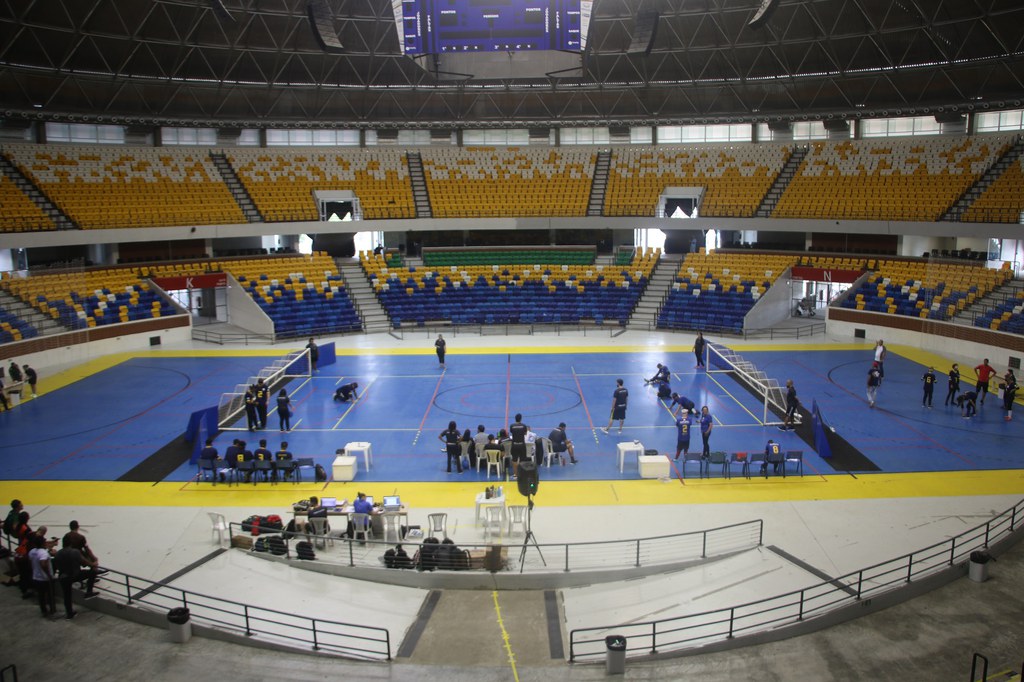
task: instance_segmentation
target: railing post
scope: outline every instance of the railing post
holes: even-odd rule
[[[313,639],[313,650],[319,650],[317,634],[316,623],[316,618],[311,620]]]
[[[908,583],[912,582],[912,571],[914,554],[912,552],[908,557],[908,562],[906,582]]]
[[[763,519],[758,519],[759,525],[759,531],[758,546],[763,546],[763,532],[764,524]]]
[[[132,593],[130,585],[130,576],[125,573],[125,582],[127,601],[130,606],[133,602]]]
[[[640,558],[640,542],[639,538],[636,542],[636,560],[635,567],[641,567]]]
[[[863,570],[858,572],[857,591],[856,598],[859,602],[860,598],[861,600],[862,590]]]
[[[1010,531],[1013,532],[1015,528],[1015,522],[1016,512],[1017,506],[1015,505],[1011,510],[1011,516]]]
[[[707,554],[706,552],[707,542],[707,532],[706,530],[702,532],[702,547],[701,558],[706,558]]]
[[[253,636],[250,625],[249,607],[247,604],[243,606],[243,612],[245,623],[245,635],[249,637]]]
[[[729,639],[733,639],[734,625],[735,607],[730,608],[729,622],[729,631],[727,637]]]
[[[349,558],[350,562],[350,567],[354,567],[354,560],[353,539],[348,537]]]
[[[989,543],[991,521],[987,521],[985,525],[985,547],[988,547]]]
[[[804,612],[805,590],[801,590],[800,593],[799,611],[798,616],[798,620],[802,621]]]
[[[657,632],[657,620],[652,623],[652,630],[651,639],[652,639],[651,646],[651,654],[657,654],[657,646],[656,642]]]
[[[389,630],[385,629],[384,634],[385,632],[385,639],[387,659],[388,661],[392,660],[391,654],[390,639],[390,635]]]
[[[951,547],[949,561],[949,565],[952,566],[955,560],[956,536],[953,536],[951,543]]]
[[[569,566],[569,546],[568,542],[565,546],[565,566],[564,571],[568,573],[570,569]]]

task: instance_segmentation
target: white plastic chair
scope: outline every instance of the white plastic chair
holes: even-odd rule
[[[357,536],[361,535],[364,542],[369,539],[373,539],[373,535],[370,515],[365,513],[354,513],[350,515],[349,520],[353,527],[353,541]]]
[[[444,539],[448,538],[446,527],[447,513],[435,513],[428,515],[429,537],[434,537],[437,533],[441,533]]]
[[[211,536],[216,535],[218,543],[223,545],[225,533],[231,533],[224,514],[213,512],[207,512],[212,524],[211,531]]]
[[[485,513],[484,518],[484,533],[485,541],[492,539],[496,531],[499,538],[503,535],[504,527],[504,511],[502,507],[498,506],[489,506],[484,509]]]
[[[489,479],[493,467],[496,475],[500,480],[502,477],[502,454],[496,450],[487,450],[487,475]]]
[[[525,535],[526,531],[526,513],[527,507],[524,505],[512,505],[508,507],[509,516],[508,521],[508,535],[516,534],[515,527],[520,525],[522,534]]]
[[[308,520],[313,529],[312,538],[316,546],[324,549],[329,541],[333,545],[333,538],[329,535],[328,526],[328,519],[323,517],[313,517]]]
[[[402,521],[406,514],[389,512],[382,515],[384,531],[384,541],[388,542],[389,538],[393,537],[395,542],[402,542],[401,531]]]
[[[544,462],[546,467],[550,468],[552,456],[558,459],[558,455],[553,452],[553,446],[551,440],[548,438],[539,438],[538,441],[542,444],[544,456]]]

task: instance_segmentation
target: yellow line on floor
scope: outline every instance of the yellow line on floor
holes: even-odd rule
[[[501,631],[504,647],[507,653],[508,660],[511,667],[515,682],[519,682],[519,680],[514,653],[511,648],[510,637],[504,625],[499,604],[498,597],[499,593],[495,589],[492,593],[497,622]]]
[[[1024,494],[1024,470],[1011,470],[862,475],[856,478],[848,475],[815,475],[745,479],[687,478],[685,486],[677,480],[544,481],[543,468],[539,493],[535,499],[539,508],[573,506],[724,504],[814,500],[871,499]],[[313,495],[353,499],[359,491],[379,497],[397,492],[411,508],[473,508],[475,495],[487,486],[485,482],[352,482],[220,485],[175,482],[151,483],[79,481],[5,481],[0,484],[0,500],[21,499],[26,505],[219,507],[278,508]],[[526,504],[513,485],[505,484],[509,504]]]

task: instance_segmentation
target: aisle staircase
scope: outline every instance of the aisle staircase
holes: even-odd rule
[[[421,156],[419,152],[407,152],[407,159],[408,168],[416,212],[416,218],[429,218],[433,217]]]
[[[587,216],[595,216],[599,217],[603,215],[603,209],[609,174],[611,153],[608,149],[598,152],[588,204]]]
[[[265,220],[258,210],[252,198],[240,180],[223,152],[211,151],[210,157],[233,197],[245,216],[247,221],[251,223],[261,223]]]
[[[667,255],[663,254],[653,270],[645,291],[639,300],[627,324],[627,329],[633,329],[653,331],[656,327],[658,316],[682,262],[682,256],[678,254]]]
[[[17,186],[19,190],[31,199],[55,225],[58,230],[68,230],[79,229],[77,225],[62,211],[27,177],[11,162],[5,154],[0,153],[0,171],[5,175]]]
[[[378,300],[358,260],[337,258],[336,262],[339,272],[344,280],[347,292],[353,304],[363,323],[364,331],[368,333],[378,333],[390,331],[390,319]]]
[[[70,328],[65,327],[56,320],[33,308],[8,292],[0,289],[0,309],[24,321],[36,330],[40,336],[51,335],[71,331]]]
[[[808,152],[808,148],[804,145],[795,148],[766,194],[755,213],[755,217],[770,217],[779,200],[798,170]]]
[[[986,295],[977,299],[970,305],[957,313],[949,322],[973,326],[975,317],[989,311],[1010,300],[1018,300],[1019,296],[1024,290],[1024,281],[1017,279],[1012,279],[998,286]]]
[[[1018,137],[1014,144],[994,163],[977,180],[971,187],[967,189],[964,193],[942,217],[941,220],[946,222],[959,221],[971,206],[988,188],[994,182],[1002,175],[1005,170],[1018,160],[1024,151],[1024,138]]]

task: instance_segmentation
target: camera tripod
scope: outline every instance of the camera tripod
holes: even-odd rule
[[[531,543],[536,550],[541,559],[542,563],[546,566],[546,561],[544,558],[538,543],[532,531],[532,513],[534,506],[533,495],[529,495],[527,509],[526,530],[519,561],[520,565],[520,574],[524,569],[525,561],[528,547]]]

